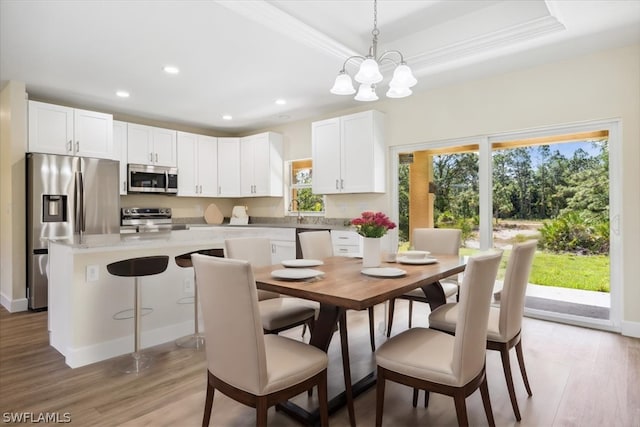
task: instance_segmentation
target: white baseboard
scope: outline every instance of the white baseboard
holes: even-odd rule
[[[631,337],[640,338],[640,322],[636,322],[624,321],[621,324],[621,331],[622,335]]]
[[[65,363],[72,368],[76,368],[133,352],[134,335],[132,335],[93,345],[75,348],[71,347],[67,347],[65,354]],[[172,341],[182,337],[193,333],[193,321],[188,321],[178,324],[170,325],[165,327],[147,331],[142,331],[141,342],[142,349]]]
[[[14,300],[11,299],[4,294],[0,294],[0,304],[4,307],[11,313],[24,311],[28,311],[28,301],[26,298],[22,298]]]

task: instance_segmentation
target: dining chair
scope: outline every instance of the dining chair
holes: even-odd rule
[[[489,313],[486,345],[487,349],[500,351],[503,369],[512,406],[517,421],[522,420],[515,394],[508,351],[515,346],[517,358],[527,393],[532,396],[523,358],[521,332],[526,290],[530,272],[538,241],[533,240],[525,243],[514,245],[506,269],[499,307],[491,307]],[[429,322],[430,328],[451,333],[455,331],[460,318],[460,307],[454,303],[449,303],[436,308],[429,316]]]
[[[291,297],[284,297],[277,293],[257,290],[262,325],[265,332],[274,334],[303,324],[303,337],[307,326],[312,329],[314,325],[316,315],[319,310],[319,305],[313,302]],[[264,238],[250,237],[246,238],[225,239],[225,257],[248,261],[253,268],[271,265],[271,246],[270,239]]]
[[[298,236],[302,253],[303,259],[316,259],[320,260],[334,256],[330,232],[326,230],[320,231],[311,231],[299,233]],[[374,312],[374,307],[369,307],[368,312],[370,339],[370,343],[372,351],[375,351],[376,346],[375,341]]]
[[[384,403],[385,382],[389,380],[418,389],[425,390],[427,404],[429,391],[453,396],[459,425],[466,426],[468,422],[465,398],[479,388],[487,419],[491,426],[495,425],[487,386],[485,356],[485,345],[491,295],[502,254],[501,252],[470,256],[464,275],[459,304],[460,317],[453,336],[447,333],[426,328],[411,328],[391,338],[381,345],[376,354],[377,372],[376,425],[381,427]]]
[[[206,339],[207,377],[207,387],[202,425],[207,427],[210,423],[215,389],[243,404],[257,409],[256,426],[267,425],[268,408],[317,386],[320,410],[321,425],[328,425],[327,379],[328,358],[325,352],[307,344],[277,335],[265,335],[261,327],[260,312],[255,281],[250,263],[246,261],[193,254],[192,259],[198,279],[197,286],[201,296]]]
[[[429,251],[433,254],[448,255],[459,255],[462,232],[458,229],[434,228],[414,228],[412,236],[412,245],[415,250]],[[418,288],[404,294],[397,298],[409,301],[408,327],[412,328],[412,322],[413,302],[429,303],[422,289]],[[459,299],[459,288],[457,276],[440,280],[446,299],[456,294]],[[389,308],[387,332],[387,338],[391,333],[396,299],[389,300]]]

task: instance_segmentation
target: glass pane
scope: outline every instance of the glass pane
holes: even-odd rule
[[[323,196],[319,195],[313,194],[311,188],[292,189],[292,212],[323,212],[324,210]]]
[[[291,181],[292,185],[296,185],[305,184],[310,185],[312,181],[312,161],[310,160],[293,161],[291,169],[292,173]]]

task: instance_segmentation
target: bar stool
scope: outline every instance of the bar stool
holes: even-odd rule
[[[180,338],[175,341],[176,345],[183,348],[194,348],[198,350],[204,347],[204,336],[199,333],[198,306],[198,294],[196,280],[194,271],[194,334]],[[205,249],[190,252],[176,256],[175,261],[178,266],[184,268],[193,268],[193,265],[191,255],[195,253],[211,256],[224,257],[224,249]]]
[[[156,275],[165,271],[168,265],[169,256],[149,256],[122,260],[107,265],[107,271],[114,276],[125,277],[135,277],[134,283],[135,287],[134,296],[134,316],[135,328],[134,332],[135,340],[134,352],[132,354],[132,359],[127,360],[120,368],[124,373],[136,373],[150,366],[151,362],[151,357],[140,352],[141,301],[140,278],[144,276]]]

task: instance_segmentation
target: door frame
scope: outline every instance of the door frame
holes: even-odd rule
[[[479,229],[480,237],[480,250],[492,248],[492,154],[492,145],[499,142],[601,130],[608,130],[609,166],[610,254],[610,319],[595,319],[572,315],[525,308],[525,314],[531,317],[606,330],[620,332],[621,328],[624,289],[623,282],[623,246],[624,232],[623,228],[622,159],[622,119],[607,119],[565,124],[558,124],[515,131],[503,132],[467,137],[423,142],[389,147],[390,155],[389,161],[391,185],[391,216],[397,222],[399,218],[398,169],[399,164],[398,155],[405,152],[444,148],[474,144],[479,145],[480,221]],[[398,240],[397,230],[390,234],[393,246],[397,248]]]

